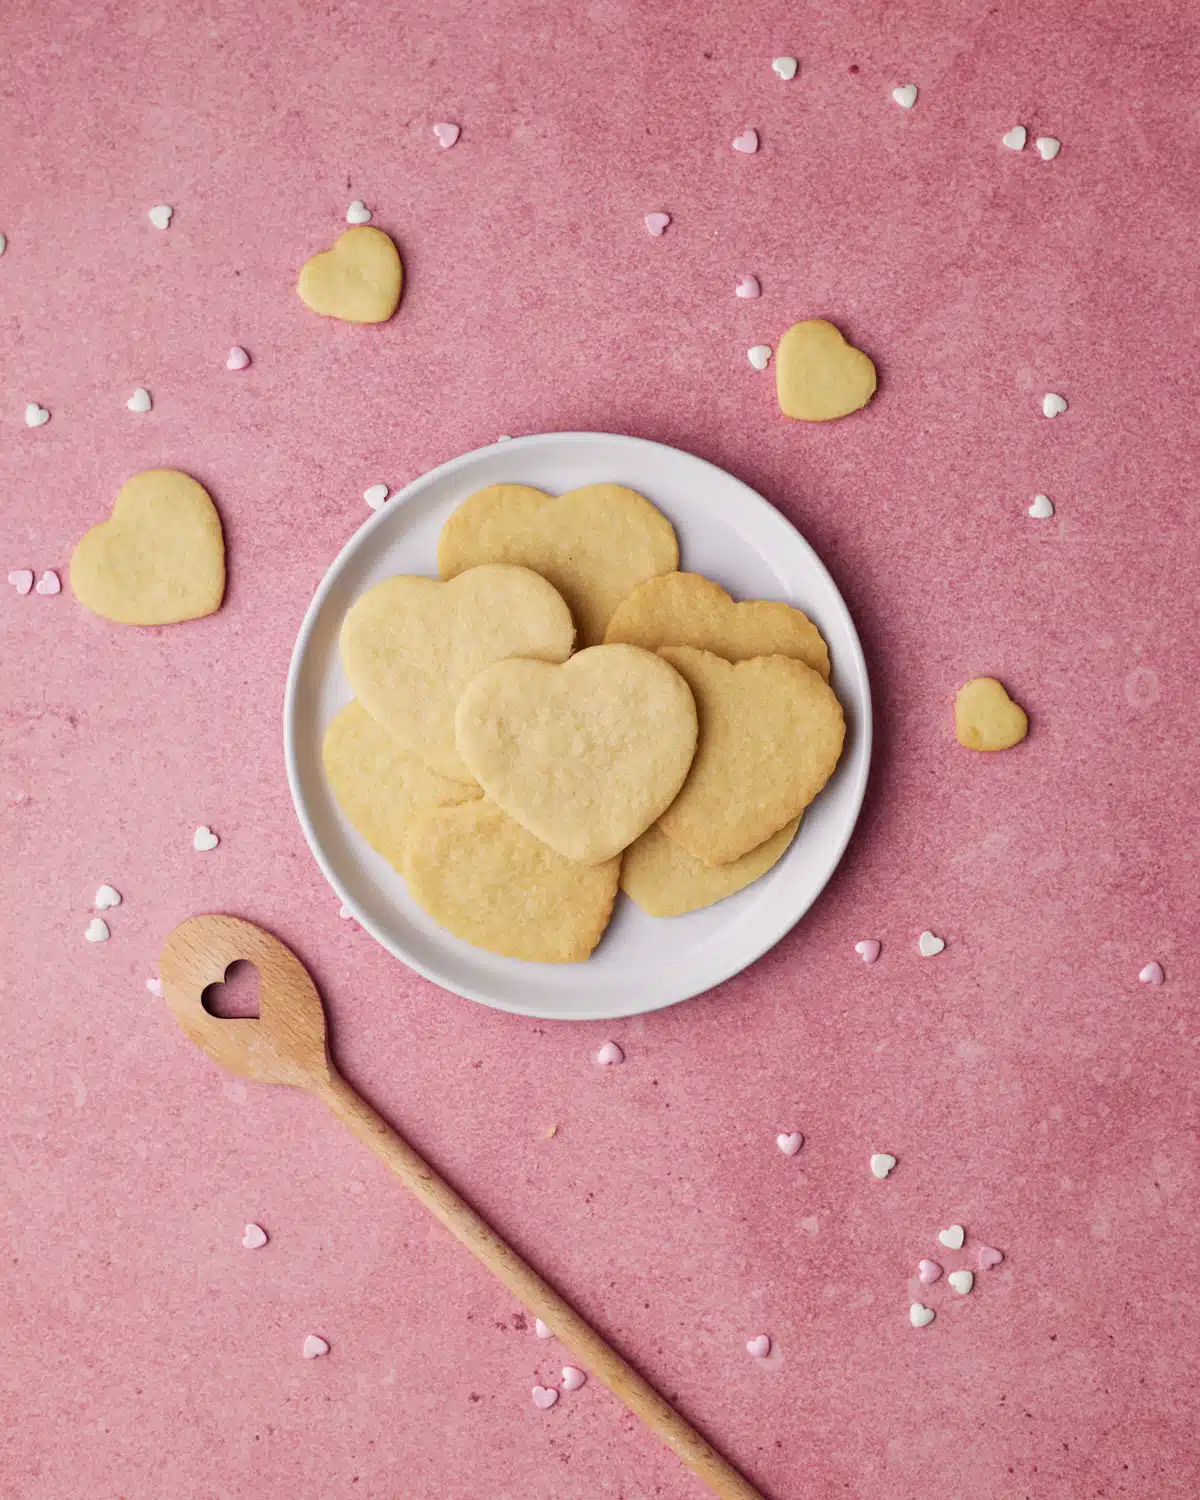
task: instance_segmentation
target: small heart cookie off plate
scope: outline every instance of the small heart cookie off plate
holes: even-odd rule
[[[408,485],[366,520],[329,569],[305,616],[294,650],[287,685],[284,722],[287,769],[296,810],[313,854],[342,902],[365,930],[401,961],[447,990],[497,1008],[543,1019],[610,1019],[646,1012],[695,996],[741,971],[782,938],[812,905],[836,867],[853,832],[865,791],[871,751],[871,705],[866,663],[848,610],[825,567],[790,522],[746,485],[702,459],[648,440],[604,434],[558,433],[507,440],[454,459]],[[828,643],[833,665],[832,683],[847,715],[847,740],[838,770],[805,815],[788,853],[762,878],[712,907],[678,917],[651,918],[621,893],[609,929],[588,961],[549,966],[497,957],[451,936],[413,902],[400,875],[351,828],[338,810],[322,769],[321,745],[329,721],[352,696],[338,659],[337,638],[345,611],[364,590],[397,572],[437,576],[437,542],[443,523],[458,504],[487,485],[519,482],[554,494],[603,481],[626,485],[643,495],[669,517],[679,537],[682,569],[704,573],[739,599],[775,599],[797,605],[815,622]]]

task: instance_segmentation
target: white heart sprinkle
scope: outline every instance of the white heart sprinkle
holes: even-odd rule
[[[232,371],[237,371],[247,368],[251,362],[250,357],[246,350],[239,346],[235,346],[230,349],[226,362],[226,369]]]
[[[734,150],[743,154],[752,154],[758,151],[759,145],[759,138],[756,130],[748,126],[740,135],[734,138],[731,144]]]
[[[1053,418],[1065,412],[1068,408],[1068,403],[1062,396],[1054,393],[1048,393],[1043,396],[1042,405],[1043,415],[1048,418]]]
[[[1035,146],[1043,160],[1050,161],[1056,157],[1061,149],[1061,142],[1053,137],[1045,136],[1036,138]]]
[[[1002,136],[1002,145],[1014,151],[1019,151],[1023,149],[1027,140],[1027,131],[1023,125],[1016,125]]]
[[[779,1150],[788,1157],[794,1157],[802,1147],[804,1138],[802,1134],[798,1132],[777,1134],[776,1143]]]
[[[1046,519],[1054,516],[1054,507],[1048,496],[1041,494],[1036,494],[1028,509],[1028,515],[1037,519]]]
[[[746,274],[741,276],[735,288],[735,295],[740,298],[747,299],[754,299],[759,297],[761,293],[761,287],[757,277],[751,274]]]
[[[35,593],[44,596],[55,596],[61,592],[61,584],[58,574],[53,570],[47,570],[42,573],[35,587]]]
[[[348,207],[346,214],[346,221],[352,225],[362,225],[370,222],[373,215],[361,200],[354,200]]]
[[[862,940],[855,944],[855,951],[862,959],[865,964],[870,965],[876,962],[881,952],[881,943],[877,940]]]
[[[86,941],[93,943],[108,941],[110,935],[110,930],[106,922],[99,917],[95,917],[89,922],[84,934]]]
[[[161,980],[157,978],[150,978],[145,981],[145,988],[153,995],[160,999],[164,996],[163,986]]]
[[[151,208],[148,212],[148,216],[153,226],[163,231],[167,229],[173,215],[172,206],[161,204]]]
[[[580,1389],[586,1382],[586,1374],[576,1367],[568,1366],[562,1368],[562,1388],[567,1391],[574,1391]]]
[[[910,83],[893,89],[891,96],[895,103],[906,109],[911,109],[917,100],[918,94],[918,89],[916,85]]]
[[[216,848],[219,842],[218,836],[206,825],[202,825],[196,828],[193,837],[193,848],[199,852],[206,852]]]
[[[446,122],[438,122],[431,128],[442,149],[448,149],[454,145],[460,137],[461,131],[460,126],[454,123]]]
[[[556,1389],[535,1385],[532,1389],[532,1401],[541,1410],[548,1410],[557,1402],[559,1393]]]
[[[120,893],[110,885],[102,883],[97,890],[93,905],[98,910],[103,910],[120,906],[122,899]]]
[[[152,402],[150,394],[145,388],[138,387],[126,403],[128,409],[132,412],[142,414],[150,411],[152,407]]]
[[[754,369],[758,371],[764,370],[771,359],[772,351],[771,346],[757,345],[750,348],[747,352],[747,358]]]
[[[936,1315],[934,1310],[914,1301],[910,1307],[909,1315],[911,1324],[915,1328],[924,1327],[933,1322]]]
[[[938,1232],[938,1240],[946,1248],[957,1250],[962,1248],[965,1236],[965,1231],[961,1225],[955,1224]]]
[[[947,1283],[960,1295],[966,1295],[971,1292],[974,1281],[974,1275],[970,1270],[960,1269],[947,1274]]]
[[[543,1322],[540,1318],[535,1318],[535,1333],[538,1338],[547,1339],[553,1337],[552,1331],[547,1324]]]
[[[352,919],[353,914],[350,908],[343,902],[339,907],[338,915],[340,919],[347,920]]]
[[[389,488],[387,484],[377,483],[369,486],[363,493],[363,499],[372,510],[378,510],[388,498]]]
[[[782,56],[774,58],[771,65],[774,72],[784,81],[789,81],[795,77],[798,67],[798,62],[796,58],[788,56]]]
[[[306,1359],[314,1359],[326,1355],[329,1351],[330,1345],[321,1337],[310,1334],[305,1337],[302,1347],[302,1356]]]
[[[12,585],[18,595],[22,596],[26,595],[32,590],[34,583],[34,575],[31,569],[19,569],[8,572],[7,582]]]
[[[746,1349],[753,1358],[764,1358],[770,1353],[771,1341],[767,1335],[761,1334],[746,1342]]]
[[[258,1224],[250,1223],[245,1226],[241,1242],[244,1248],[251,1249],[261,1248],[268,1243],[268,1237],[263,1229]]]
[[[607,1066],[621,1064],[625,1059],[625,1055],[621,1048],[614,1042],[610,1041],[604,1044],[598,1052],[596,1058],[597,1064]]]
[[[31,402],[26,405],[24,414],[26,425],[31,428],[41,427],[50,419],[50,411],[42,407],[35,402]]]
[[[501,434],[495,440],[497,443],[508,442],[512,441],[512,435],[506,434]]]
[[[870,1159],[870,1170],[877,1179],[885,1179],[897,1164],[897,1160],[893,1155],[886,1153],[874,1153]]]
[[[923,957],[935,956],[943,951],[945,947],[945,941],[928,930],[924,930],[920,935],[918,942],[919,951]]]
[[[1161,965],[1155,961],[1151,961],[1139,973],[1139,981],[1155,985],[1161,985],[1164,981],[1164,972]]]
[[[7,244],[6,236],[2,233],[0,233],[0,257],[4,254]]]

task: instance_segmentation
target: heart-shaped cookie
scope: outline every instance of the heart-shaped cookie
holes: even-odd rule
[[[671,917],[702,909],[740,891],[771,869],[788,849],[801,821],[797,817],[756,848],[728,864],[713,867],[693,857],[656,825],[648,829],[624,853],[621,870],[621,889],[652,917]]]
[[[698,573],[672,572],[651,579],[639,586],[619,604],[605,631],[605,643],[625,642],[653,651],[663,646],[687,645],[706,650],[733,662],[771,654],[799,658],[828,681],[830,666],[827,645],[807,615],[785,603],[766,601],[735,602],[719,585]]]
[[[163,625],[202,617],[214,612],[222,603],[225,581],[224,544],[220,519],[211,499],[201,484],[178,470],[156,469],[135,474],[118,492],[110,518],[91,528],[77,544],[70,565],[70,583],[77,600],[93,612],[113,621],[138,625]]]
[[[568,858],[596,864],[614,857],[634,841],[670,805],[686,778],[696,745],[696,709],[686,681],[660,657],[629,645],[605,645],[584,650],[561,666],[518,660],[499,661],[470,682],[458,703],[456,722],[458,752],[487,795],[526,829]]]
[[[469,570],[446,584],[426,577],[398,576],[385,580],[360,597],[345,615],[339,638],[340,659],[355,696],[398,745],[447,778],[470,783],[473,777],[455,747],[454,711],[464,687],[487,666],[510,657],[532,657],[547,662],[563,662],[570,653],[575,632],[567,606],[550,584],[524,567],[489,565]]]
[[[396,246],[386,233],[373,226],[363,225],[343,231],[330,249],[313,255],[301,269],[297,285],[299,297],[310,309],[319,314],[358,324],[372,324],[386,321],[393,315],[399,302],[403,279],[403,269]]]
[[[480,948],[507,957],[546,963],[580,962],[589,956],[607,927],[617,889],[619,859],[591,865],[566,859],[521,827],[487,799],[452,807],[426,809],[416,814],[405,839],[403,870],[411,895],[427,913],[456,936]]]
[[[875,393],[877,382],[876,369],[870,358],[845,340],[837,328],[825,320],[813,319],[793,324],[780,339],[775,355],[778,402],[785,416],[806,421],[825,421],[845,416],[865,406]]]
[[[984,677],[969,681],[958,691],[955,704],[955,722],[958,741],[964,747],[979,751],[997,751],[1010,748],[1025,739],[1028,728],[1028,719],[1024,710],[1012,700],[1003,686],[996,678]]]
[[[781,656],[760,657],[733,665],[713,653],[689,647],[664,647],[657,653],[679,671],[691,688],[699,715],[700,730],[695,759],[680,794],[660,819],[659,828],[694,857],[709,865],[726,865],[753,850],[798,816],[821,790],[839,761],[844,738],[844,720],[840,702],[818,673],[798,660]]]
[[[528,567],[546,578],[562,594],[574,616],[581,647],[602,643],[606,626],[620,601],[644,580],[678,567],[678,544],[672,524],[644,497],[620,485],[607,483],[583,487],[555,497],[525,485],[494,485],[469,497],[452,514],[443,527],[438,546],[438,567],[443,578],[451,578],[468,568],[488,562],[506,562]]]
[[[397,870],[402,869],[404,840],[416,813],[428,807],[454,805],[480,798],[480,788],[439,775],[413,754],[403,751],[357,700],[352,700],[332,720],[323,739],[322,754],[326,776],[341,811],[358,833]]]

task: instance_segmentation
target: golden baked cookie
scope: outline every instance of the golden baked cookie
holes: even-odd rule
[[[801,321],[788,329],[780,340],[775,355],[778,403],[785,416],[806,421],[825,421],[845,416],[868,404],[878,384],[875,366],[869,357],[846,341],[836,327],[823,319]]]
[[[331,248],[313,255],[300,270],[296,291],[305,305],[318,314],[357,324],[374,324],[389,320],[398,307],[403,281],[403,268],[396,246],[385,232],[372,226],[355,226],[342,233]]]
[[[737,859],[719,867],[706,864],[691,855],[654,824],[622,856],[620,888],[652,917],[673,917],[707,907],[745,888],[773,867],[790,846],[802,818],[796,817],[762,844]]]

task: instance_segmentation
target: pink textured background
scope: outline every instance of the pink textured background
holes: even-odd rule
[[[322,984],[346,1073],[774,1499],[1195,1495],[1196,1457],[1196,716],[1196,10],[1181,0],[770,4],[410,5],[95,4],[7,5],[0,260],[0,569],[60,567],[133,470],[163,463],[195,473],[218,499],[230,545],[230,592],[216,618],[159,631],[114,628],[62,597],[0,597],[3,1070],[0,1493],[25,1500],[306,1497],[686,1500],[701,1487],[595,1383],[539,1414],[528,1391],[563,1363],[512,1303],[314,1102],[219,1076],[143,987],[164,934],[187,913],[224,908],[264,922],[296,947]],[[628,431],[688,447],[748,480],[795,520],[833,570],[859,623],[872,667],[880,734],[869,804],[839,876],[800,928],[752,970],[698,1001],[622,1025],[538,1026],[437,992],[342,922],[294,821],[282,767],[280,711],[288,652],[305,605],[379,479],[395,485],[498,434],[574,428]],[[881,394],[863,416],[815,429],[785,422],[744,350],[824,313],[879,361]],[[338,232],[356,196],[399,241],[409,277],[399,317],[370,331],[315,320],[293,296],[294,269]],[[1016,753],[981,759],[953,745],[949,707],[957,684],[983,671],[1004,677],[1035,723]],[[951,1219],[1007,1253],[967,1300],[933,1288],[934,1326],[909,1327],[913,1267]],[[124,893],[108,945],[82,942],[99,881]],[[1064,141],[1052,165],[998,144],[1016,121]],[[590,1058],[611,1034],[629,1054],[625,1067],[600,1071]],[[927,924],[949,940],[940,959],[920,960],[913,939]],[[443,153],[429,134],[435,119],[461,121],[462,141]],[[873,1148],[901,1158],[886,1184],[866,1173]],[[746,123],[762,131],[756,158],[729,150]],[[1050,523],[1023,513],[1037,489],[1059,506]],[[307,1331],[331,1340],[329,1359],[299,1359]],[[273,1236],[260,1253],[239,1247],[248,1219]],[[777,1343],[765,1366],[743,1352],[759,1330]],[[760,302],[731,295],[743,271],[762,277]],[[152,415],[124,411],[134,384],[152,389]],[[808,1143],[791,1162],[772,1143],[793,1127]],[[885,942],[873,970],[852,953],[865,935]],[[190,849],[199,822],[222,836],[213,855]],[[780,51],[802,60],[793,84],[769,70]],[[662,207],[675,221],[655,242],[641,217]],[[1053,424],[1038,409],[1046,389],[1071,401]],[[235,341],[255,359],[243,375],[222,368]],[[909,79],[922,91],[908,114],[888,94]],[[1150,957],[1168,970],[1162,989],[1136,981]],[[145,215],[160,200],[177,211],[165,235]],[[54,413],[36,432],[21,421],[30,399]]]

